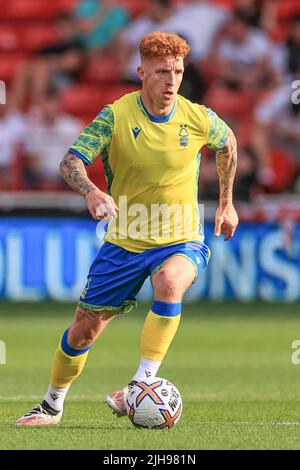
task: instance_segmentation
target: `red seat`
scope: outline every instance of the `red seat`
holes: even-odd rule
[[[29,26],[29,25],[21,31],[22,42],[19,47],[27,50],[38,50],[49,45],[53,44],[57,39],[57,30],[54,24],[50,24],[46,27],[42,25]]]
[[[300,1],[298,0],[286,0],[283,2],[279,2],[278,9],[278,16],[280,20],[289,20],[298,13],[300,13]]]
[[[104,57],[100,55],[100,56],[90,61],[84,74],[82,78],[83,82],[91,82],[96,84],[105,83],[113,83],[119,81],[121,76],[120,70],[120,66],[119,62],[116,58]]]
[[[272,168],[274,173],[274,178],[270,185],[271,189],[276,192],[281,192],[289,188],[292,184],[296,169],[295,163],[291,155],[284,149],[276,148],[278,149],[272,149],[270,157],[271,161]]]
[[[63,107],[65,111],[71,114],[78,116],[82,115],[83,113],[96,115],[102,108],[105,103],[103,96],[103,91],[100,87],[86,86],[78,86],[76,85],[65,90],[62,97]]]
[[[96,186],[101,190],[105,192],[107,191],[107,187],[106,182],[103,166],[100,158],[97,158],[91,165],[87,167],[87,172],[89,177]]]
[[[233,91],[223,87],[215,86],[211,87],[206,96],[205,104],[210,107],[216,112],[222,116],[223,115],[233,119],[237,119],[239,120],[247,117],[251,112],[251,105],[252,105],[250,97],[246,93],[238,92]]]
[[[17,26],[13,27],[9,25],[2,25],[0,29],[0,50],[23,50],[34,51],[46,46],[47,46],[56,41],[57,35],[55,26],[50,24],[46,26],[42,24],[35,24],[27,23],[26,26]]]
[[[90,115],[96,116],[106,104],[112,103],[123,95],[136,89],[134,86],[125,86],[119,85],[111,87],[103,86],[92,86],[83,85],[79,86],[75,86],[68,89],[63,93],[62,101],[64,110],[69,113],[77,116]]]
[[[11,26],[5,24],[0,26],[0,50],[3,51],[14,50],[18,48],[19,43],[19,39],[18,34],[15,29]]]
[[[286,0],[284,1],[278,2],[276,17],[276,24],[271,32],[271,36],[272,40],[279,42],[285,41],[289,34],[290,30],[290,23],[293,17],[300,13],[300,0]]]
[[[24,55],[15,54],[7,53],[0,53],[0,80],[2,80],[6,82],[10,81],[14,76],[15,73],[18,67],[24,60]]]
[[[102,96],[103,100],[104,98],[105,104],[110,104],[120,98],[125,94],[130,93],[139,89],[139,87],[135,85],[125,85],[119,84],[121,85],[116,85],[112,87],[108,88],[105,89],[103,94]]]
[[[227,9],[231,11],[234,9],[235,5],[235,0],[210,0],[210,3],[213,3],[214,5],[222,7]]]
[[[121,0],[120,3],[122,5],[128,10],[131,15],[131,17],[135,18],[136,17],[147,11],[149,0]]]
[[[75,7],[79,2],[79,0],[59,0],[59,7],[61,11],[68,11],[74,9]]]
[[[84,110],[79,114],[77,114],[77,116],[80,120],[84,127],[88,125],[95,117],[95,113],[93,111],[92,113],[90,112],[85,113]]]
[[[42,20],[45,19],[53,19],[60,10],[59,0],[44,1],[38,0],[10,0],[3,4],[3,9],[2,6],[2,1],[0,6],[1,8],[1,15],[2,19],[6,19],[10,20],[19,19],[23,20],[30,19]]]

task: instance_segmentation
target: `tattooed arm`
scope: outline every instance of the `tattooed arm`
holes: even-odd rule
[[[96,187],[92,181],[88,178],[84,163],[80,158],[73,154],[69,153],[61,160],[60,168],[61,174],[70,187],[72,188],[84,197],[85,197],[89,211],[94,219],[99,220],[111,217],[116,217],[118,208],[114,202],[113,198]]]
[[[220,193],[220,197],[219,206],[216,212],[215,223],[215,236],[222,234],[225,236],[225,240],[229,240],[233,235],[238,224],[238,217],[232,202],[233,196],[233,184],[236,171],[237,161],[237,143],[233,132],[230,130],[224,147],[216,152],[216,161],[219,179]]]
[[[91,181],[88,177],[83,161],[75,155],[68,153],[63,159],[60,164],[60,170],[63,177],[70,187],[72,188],[84,197],[90,192],[97,189],[97,188]]]

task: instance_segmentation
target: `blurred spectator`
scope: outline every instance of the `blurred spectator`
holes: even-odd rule
[[[18,153],[23,147],[27,130],[26,122],[23,115],[18,111],[10,107],[9,104],[0,104],[0,140],[1,144],[0,157],[0,191],[12,189],[14,176],[13,169],[16,157]]]
[[[197,61],[205,58],[211,51],[214,36],[217,32],[226,22],[229,16],[228,12],[222,8],[205,2],[196,0],[185,2],[176,9],[174,9],[172,0],[154,0],[149,3],[148,13],[134,21],[127,27],[120,37],[119,51],[121,60],[123,64],[123,75],[127,80],[136,82],[136,69],[139,64],[138,45],[142,36],[156,30],[171,32],[176,32],[180,35],[186,38],[191,47],[191,52],[190,61]]]
[[[248,92],[254,92],[269,85],[273,79],[273,71],[270,66],[269,55],[271,44],[265,34],[258,29],[249,27],[244,17],[239,12],[235,14],[228,26],[227,33],[220,43],[218,49],[219,73],[219,77],[225,87],[235,90],[244,90]]]
[[[194,63],[189,60],[188,56],[185,61],[185,69],[183,77],[179,91],[180,94],[193,102],[201,103],[204,98],[204,94],[206,89],[206,85],[201,74],[199,69]]]
[[[100,49],[110,44],[120,30],[128,23],[129,15],[125,8],[116,0],[81,0],[75,10],[75,14],[79,20],[79,28],[84,38],[84,43],[87,49]]]
[[[120,36],[120,41],[119,53],[122,64],[124,80],[128,83],[139,83],[139,79],[137,73],[137,68],[140,64],[140,59],[138,51],[138,45],[142,36],[156,30],[176,32],[189,41],[188,35],[183,35],[181,29],[177,29],[178,25],[182,28],[183,24],[181,19],[181,15],[184,10],[180,8],[176,12],[173,7],[171,0],[155,0],[149,3],[148,13],[134,21],[130,24]],[[192,101],[199,102],[202,100],[205,88],[204,82],[198,67],[191,61],[191,56],[186,60],[185,67],[185,72],[180,90],[181,94]],[[184,29],[190,30],[185,25]]]
[[[288,35],[286,40],[282,43],[277,44],[273,47],[272,54],[272,62],[274,66],[278,71],[281,79],[279,83],[291,81],[292,77],[296,73],[300,66],[300,14],[294,17],[291,21],[289,27]]]
[[[138,46],[141,38],[145,35],[153,31],[173,31],[169,21],[171,18],[173,13],[172,0],[154,0],[148,3],[148,13],[131,22],[125,30],[120,35],[118,43],[118,50],[122,68],[123,70],[123,76],[126,81],[135,83],[139,81],[137,75],[137,68],[140,64],[140,59],[138,50]]]
[[[191,0],[183,3],[174,13],[170,21],[169,26],[171,31],[176,31],[180,34],[186,37],[191,47],[191,60],[198,61],[205,59],[212,51],[213,43],[215,36],[226,23],[229,18],[229,12],[220,6],[212,4],[205,0]]]
[[[256,176],[257,172],[257,160],[254,151],[251,147],[243,146],[238,149],[238,159],[237,172],[234,187],[234,196],[237,200],[244,201],[250,201],[254,195],[256,187],[257,180]]]
[[[62,114],[59,95],[49,91],[43,98],[38,106],[30,110],[28,114],[28,123],[30,127],[30,132],[27,136],[25,155],[26,159],[26,181],[28,189],[47,189],[49,190],[62,189],[66,187],[63,180],[60,175],[59,166],[61,160],[82,129],[80,121],[66,114]]]
[[[286,44],[287,50],[287,62],[288,70],[291,74],[295,74],[300,68],[300,14],[299,14],[293,18],[291,25],[291,31]]]
[[[288,25],[291,20],[295,16],[300,13],[300,0],[264,0],[262,6],[263,13],[261,23],[261,25],[264,30],[273,40],[278,41],[283,41],[287,37],[288,29]]]
[[[78,77],[84,62],[83,48],[82,39],[78,36],[75,17],[72,14],[66,13],[57,16],[57,42],[54,43],[40,50],[35,59],[24,62],[21,66],[16,75],[13,87],[13,95],[16,106],[23,106],[28,101],[32,103],[38,103],[49,87],[60,89],[73,83]]]
[[[215,78],[210,80],[205,103],[233,125],[238,127],[238,137],[241,145],[251,145],[251,133],[253,110],[260,98],[277,84],[278,76],[270,59],[272,48],[272,43],[262,31],[257,28],[251,28],[240,13],[235,13],[228,25],[217,47],[216,56],[211,56],[212,69],[215,65]]]
[[[272,93],[262,104],[258,106],[255,112],[255,116],[256,126],[254,136],[254,143],[260,163],[260,170],[259,174],[261,182],[271,187],[276,177],[276,168],[273,159],[273,151],[280,149],[285,151],[281,158],[287,158],[287,166],[289,162],[290,157],[295,167],[299,169],[300,165],[300,104],[292,103],[292,95],[293,91],[290,84],[281,87]]]
[[[261,0],[236,0],[235,5],[235,10],[240,16],[244,18],[248,25],[254,27],[260,27],[261,16],[263,11],[262,7],[264,2]]]
[[[250,201],[254,194],[256,183],[256,172],[257,168],[256,163],[256,158],[253,150],[248,147],[240,147],[238,150],[238,164],[234,187],[234,196],[236,200],[243,201]],[[219,183],[214,153],[210,151],[203,157],[204,160],[201,165],[199,191],[200,189],[200,200],[218,200],[219,194]]]

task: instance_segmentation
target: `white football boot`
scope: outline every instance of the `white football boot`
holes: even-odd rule
[[[44,408],[43,408],[41,404],[38,404],[29,412],[24,415],[16,421],[16,426],[43,426],[56,425],[60,422],[62,415],[62,410],[56,414],[52,414]]]
[[[106,397],[105,402],[112,410],[113,414],[114,414],[118,417],[121,417],[126,416],[126,398],[129,390],[128,386],[127,386],[122,389],[111,393]]]

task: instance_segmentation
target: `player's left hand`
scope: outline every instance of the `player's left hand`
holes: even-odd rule
[[[238,216],[234,207],[232,203],[223,204],[221,202],[216,212],[215,219],[215,226],[214,233],[217,238],[220,234],[224,235],[226,241],[230,239],[233,236],[239,221]]]

